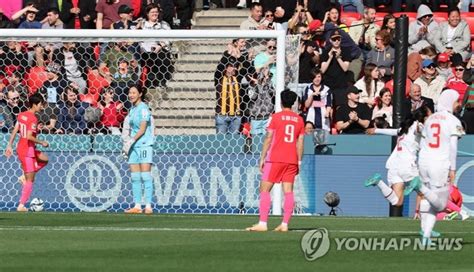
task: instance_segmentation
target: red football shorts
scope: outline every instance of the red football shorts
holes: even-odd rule
[[[281,163],[271,162],[265,162],[263,171],[262,180],[274,183],[287,182],[293,183],[295,181],[295,177],[298,173],[298,165],[294,164]]]
[[[41,153],[41,151],[35,151],[35,157],[31,157],[19,156],[19,159],[21,163],[24,173],[29,173],[36,172],[40,169],[42,168],[38,163],[37,158]]]

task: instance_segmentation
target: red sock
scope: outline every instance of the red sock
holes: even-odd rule
[[[32,192],[33,186],[33,182],[29,181],[26,181],[23,186],[19,203],[23,205],[27,202]]]
[[[461,210],[461,208],[455,204],[450,200],[448,200],[447,204],[446,209],[453,211],[460,212]]]
[[[449,213],[447,213],[443,211],[444,212],[441,212],[437,213],[436,218],[437,221],[441,221],[445,219],[443,218]]]
[[[260,203],[259,208],[260,218],[260,222],[267,222],[268,220],[269,213],[271,204],[271,197],[269,192],[261,192],[260,195]]]
[[[283,219],[282,223],[288,224],[291,218],[293,212],[294,206],[294,194],[293,192],[289,192],[284,194],[284,207]]]

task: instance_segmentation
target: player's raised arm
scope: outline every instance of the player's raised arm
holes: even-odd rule
[[[10,157],[13,153],[12,144],[13,146],[13,141],[15,140],[16,136],[17,133],[19,129],[19,126],[18,121],[15,125],[15,126],[11,133],[8,144],[7,145],[5,152],[5,156]]]

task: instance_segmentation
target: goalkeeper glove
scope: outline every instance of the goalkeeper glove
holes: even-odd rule
[[[135,140],[134,139],[130,139],[128,140],[123,143],[122,154],[124,157],[125,158],[127,159],[131,148],[132,146],[135,142]]]

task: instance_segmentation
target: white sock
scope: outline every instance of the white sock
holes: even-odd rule
[[[259,223],[258,224],[262,226],[267,227],[267,222],[259,221]]]
[[[287,223],[283,223],[282,221],[281,225],[284,227],[287,227],[289,225]]]
[[[430,236],[431,238],[431,233],[435,225],[436,221],[436,212],[431,208],[429,212],[425,215],[424,229],[423,233],[424,231],[423,237],[429,238]]]
[[[420,202],[420,209],[419,207],[420,214],[421,230],[424,232],[425,227],[424,222],[426,221],[425,214],[429,212],[430,206],[429,202],[425,199],[422,199]]]
[[[149,203],[145,205],[145,208],[150,209],[151,209],[151,204]]]
[[[398,203],[399,199],[395,192],[387,185],[381,180],[380,180],[377,185],[380,190],[385,198],[393,205],[395,205]]]
[[[433,190],[422,184],[420,188],[420,191],[435,210],[440,211],[444,210],[446,206],[448,198],[449,198],[449,191],[446,189],[439,189]]]
[[[135,203],[135,207],[133,208],[140,209],[141,209],[141,204],[139,203]]]
[[[238,4],[236,5],[239,6],[246,6],[246,0],[240,0]]]

